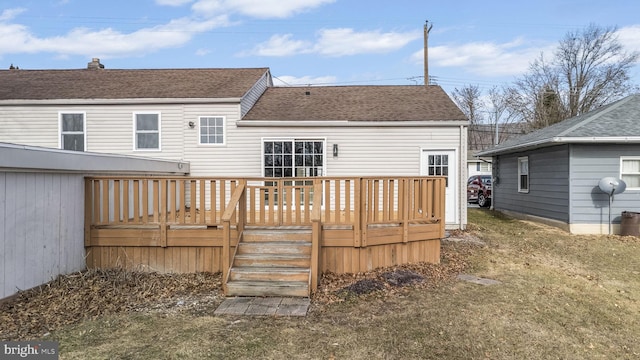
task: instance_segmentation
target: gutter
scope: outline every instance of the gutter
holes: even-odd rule
[[[111,105],[120,104],[124,105],[131,104],[202,104],[225,103],[237,103],[241,102],[242,98],[237,98],[232,98],[139,98],[117,99],[56,99],[34,100],[23,99],[7,100],[0,100],[0,106],[15,106],[38,105]]]
[[[640,143],[640,136],[619,136],[617,137],[555,137],[537,141],[517,145],[500,149],[486,151],[477,153],[476,156],[492,156],[509,153],[540,147],[541,145],[550,146],[561,144],[578,144],[601,143],[614,144],[619,143]]]
[[[353,121],[345,120],[329,120],[325,121],[311,120],[241,120],[236,123],[236,127],[400,127],[431,127],[454,126],[467,126],[469,121],[442,121],[434,120],[412,121],[404,121],[400,120],[394,121],[375,121],[357,120]]]

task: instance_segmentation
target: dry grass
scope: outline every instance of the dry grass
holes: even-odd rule
[[[445,269],[450,258],[459,271],[461,263],[468,264],[464,272],[501,281],[499,285],[485,286],[459,281],[446,281],[446,275],[439,281],[360,296],[344,297],[325,296],[324,301],[315,301],[306,318],[262,317],[213,317],[211,311],[140,311],[101,316],[62,328],[47,338],[61,341],[61,359],[427,359],[634,359],[640,357],[640,345],[637,340],[640,329],[640,243],[637,238],[613,236],[573,236],[546,226],[504,218],[486,210],[469,210],[470,230],[459,237],[478,238],[483,242],[444,242],[442,254],[454,254],[441,266]],[[360,278],[373,278],[377,276],[363,274]]]

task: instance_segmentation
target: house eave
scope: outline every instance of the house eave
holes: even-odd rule
[[[556,137],[530,142],[516,145],[501,149],[483,151],[476,154],[476,156],[493,156],[517,152],[524,151],[536,148],[546,147],[563,144],[622,144],[627,143],[632,144],[636,144],[640,143],[640,136],[617,136],[615,137]]]
[[[240,103],[242,98],[231,97],[233,98],[138,98],[116,99],[40,99],[36,100],[30,99],[20,99],[0,100],[0,106],[20,106],[43,105],[116,105],[139,104],[185,104]]]
[[[444,121],[436,120],[414,121],[372,121],[358,120],[354,121],[342,120],[327,120],[323,121],[313,120],[239,120],[236,125],[239,127],[451,127],[468,126],[468,121]]]

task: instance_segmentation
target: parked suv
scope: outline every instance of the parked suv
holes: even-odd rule
[[[467,191],[467,198],[468,202],[477,202],[480,207],[486,207],[490,205],[491,201],[492,188],[491,175],[476,175],[468,178]]]

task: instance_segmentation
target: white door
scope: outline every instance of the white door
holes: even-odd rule
[[[445,223],[452,224],[457,223],[457,206],[456,185],[458,182],[456,170],[457,168],[456,153],[452,150],[423,150],[421,158],[421,175],[432,176],[443,176],[447,178],[446,183],[445,208]]]

